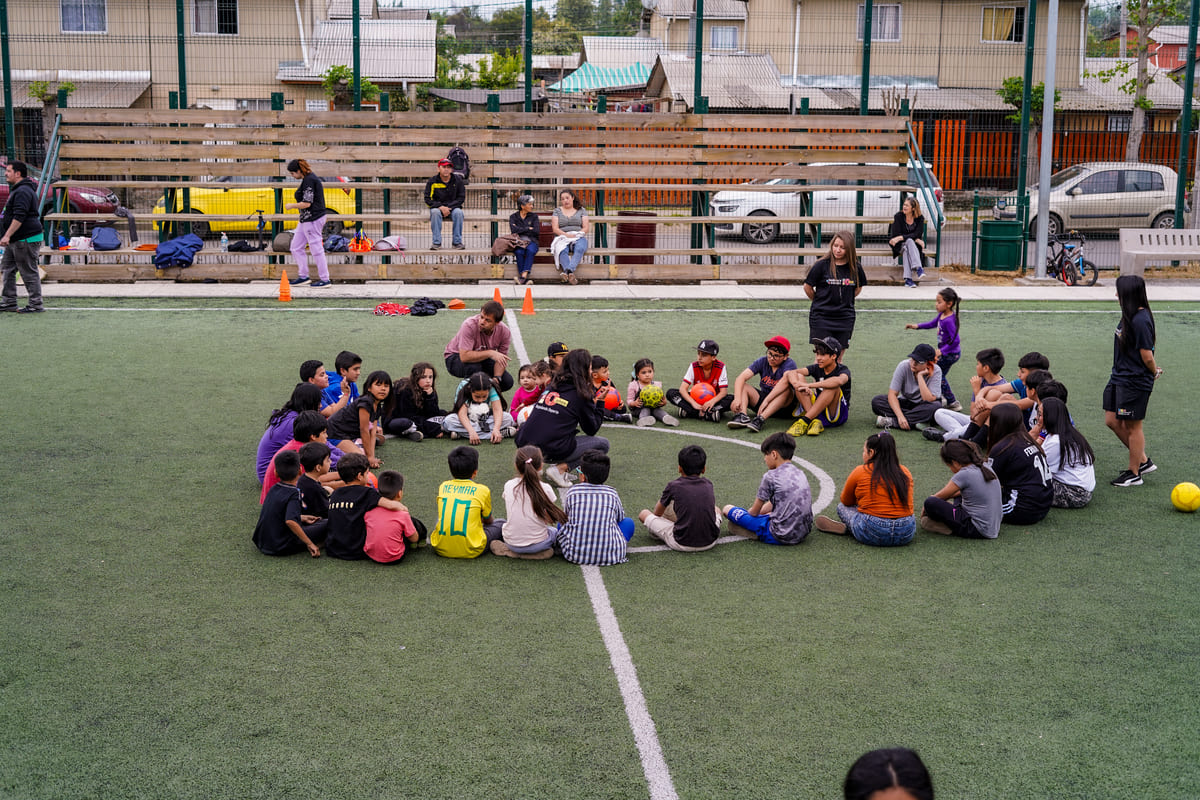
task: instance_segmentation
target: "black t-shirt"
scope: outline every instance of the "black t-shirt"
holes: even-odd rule
[[[307,475],[303,475],[298,479],[297,487],[300,493],[302,513],[323,518],[328,517],[328,505],[329,495],[319,481]]]
[[[815,381],[825,380],[836,376],[847,375],[847,381],[840,387],[847,403],[849,403],[851,396],[851,386],[852,380],[850,370],[843,364],[836,364],[835,368],[828,374],[824,373],[818,364],[814,363],[806,367],[811,378]]]
[[[1127,350],[1122,347],[1124,333],[1120,324],[1117,327],[1114,340],[1113,361],[1111,380],[1115,385],[1147,392],[1152,391],[1154,386],[1154,375],[1147,368],[1141,357],[1140,350],[1155,350],[1155,328],[1152,316],[1148,309],[1143,308],[1138,310],[1132,319],[1130,335],[1132,346]]]
[[[682,476],[667,484],[659,500],[665,507],[673,502],[676,518],[674,529],[675,539],[678,544],[688,547],[708,547],[719,537],[719,529],[716,520],[716,510],[714,489],[712,483],[702,476]]]
[[[576,449],[576,427],[586,435],[593,436],[600,430],[603,418],[591,395],[585,398],[580,397],[573,383],[568,381],[555,385],[535,403],[526,422],[519,428],[515,441],[517,446],[535,445],[540,448],[546,461],[555,462],[566,458]]]
[[[310,207],[299,209],[299,221],[304,222],[311,222],[327,214],[322,181],[312,172],[303,177],[295,193],[295,202],[310,202]]]
[[[328,502],[329,510],[326,546],[326,553],[331,557],[348,560],[361,560],[366,558],[364,551],[366,532],[364,517],[366,512],[376,507],[380,498],[378,491],[368,486],[352,485],[337,489],[330,497]]]
[[[827,257],[819,260],[813,265],[806,277],[804,283],[813,287],[815,292],[810,309],[810,317],[819,316],[831,319],[853,319],[855,315],[855,292],[858,287],[867,285],[867,278],[860,264],[856,267],[857,278],[848,264],[831,269],[831,260]]]
[[[337,440],[346,439],[354,440],[361,436],[359,409],[365,409],[368,413],[368,418],[372,421],[378,421],[382,410],[382,405],[377,403],[376,399],[369,394],[359,395],[354,403],[349,404],[333,414],[328,421],[328,438]]]
[[[990,453],[991,468],[1001,482],[1002,492],[1002,511],[1005,517],[1015,513],[1020,516],[1042,518],[1048,511],[1054,496],[1050,472],[1044,455],[1038,446],[1014,434],[998,443]]]
[[[289,519],[300,523],[301,511],[300,494],[296,486],[277,482],[268,492],[261,507],[260,516],[252,537],[253,544],[264,554],[276,556],[289,555],[306,549],[302,542],[295,536],[286,524]]]

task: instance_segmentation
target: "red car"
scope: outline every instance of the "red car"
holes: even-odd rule
[[[119,204],[119,200],[112,190],[104,187],[69,187],[67,193],[70,213],[106,215],[112,214]],[[52,190],[47,196],[42,209],[43,214],[62,209],[55,205],[55,198]],[[9,196],[9,187],[6,181],[0,181],[0,209],[6,204]],[[73,221],[71,225],[73,232],[81,232],[87,225],[87,221]],[[33,167],[29,167],[30,176],[37,185],[41,174]],[[8,162],[4,159],[0,159],[0,170]]]

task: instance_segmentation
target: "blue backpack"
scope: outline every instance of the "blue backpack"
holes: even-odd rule
[[[346,237],[339,234],[332,234],[324,242],[324,248],[326,252],[347,252],[349,249],[349,241]]]
[[[92,250],[101,251],[109,251],[119,249],[122,245],[121,237],[114,227],[108,226],[97,226],[92,230],[91,241]]]
[[[160,269],[176,266],[186,268],[192,265],[195,253],[203,248],[203,242],[196,234],[186,234],[161,243],[157,246],[153,260],[154,265]]]

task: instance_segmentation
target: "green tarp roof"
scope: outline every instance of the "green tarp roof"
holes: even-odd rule
[[[580,67],[557,83],[549,86],[547,90],[572,93],[641,86],[645,85],[649,79],[650,68],[639,62],[623,68],[602,68],[593,66],[590,62],[585,62]]]

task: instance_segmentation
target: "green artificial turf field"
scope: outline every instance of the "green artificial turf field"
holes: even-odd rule
[[[1021,354],[1038,349],[1070,391],[1073,416],[1097,452],[1097,493],[1087,510],[1055,510],[1037,527],[1004,527],[997,542],[966,541],[921,534],[909,548],[875,549],[817,532],[795,549],[735,541],[704,554],[635,551],[627,564],[588,571],[562,561],[447,560],[421,548],[400,566],[260,556],[249,540],[258,512],[253,452],[269,414],[289,396],[301,361],[349,349],[398,378],[418,359],[436,362],[444,408],[455,386],[441,367],[441,352],[464,313],[422,319],[374,317],[368,301],[336,301],[332,311],[305,302],[66,300],[45,316],[0,319],[7,369],[2,389],[9,471],[0,491],[5,511],[0,663],[0,798],[836,798],[848,764],[869,748],[903,745],[919,750],[946,798],[1179,798],[1200,796],[1200,600],[1196,517],[1170,508],[1171,486],[1200,479],[1195,434],[1200,308],[1156,303],[1161,379],[1149,405],[1148,451],[1160,467],[1141,488],[1110,488],[1126,457],[1098,410],[1119,311],[1114,303],[966,305],[962,325],[964,359],[950,373],[956,391],[965,396],[975,350],[999,345],[1012,373]],[[556,338],[607,356],[621,388],[636,357],[651,356],[665,385],[676,385],[700,338],[715,338],[733,376],[761,352],[767,336],[786,334],[801,365],[807,363],[807,305],[783,302],[740,308],[671,299],[616,311],[612,302],[543,303],[535,316],[517,316],[520,338],[535,358]],[[933,317],[932,301],[863,303],[848,363],[854,374],[851,423],[799,443],[815,495],[833,498],[874,428],[868,404],[915,343],[931,338],[902,326]],[[675,470],[675,452],[702,432],[719,503],[749,504],[764,468],[757,446],[763,435],[687,420],[678,431],[609,425],[615,485],[630,515],[653,504]],[[405,502],[429,523],[451,442],[391,440],[379,450],[386,466],[406,474]],[[934,444],[900,432],[900,457],[914,475],[918,502],[949,479]],[[499,491],[512,472],[512,442],[480,445],[480,481]],[[655,544],[639,526],[633,548]]]

